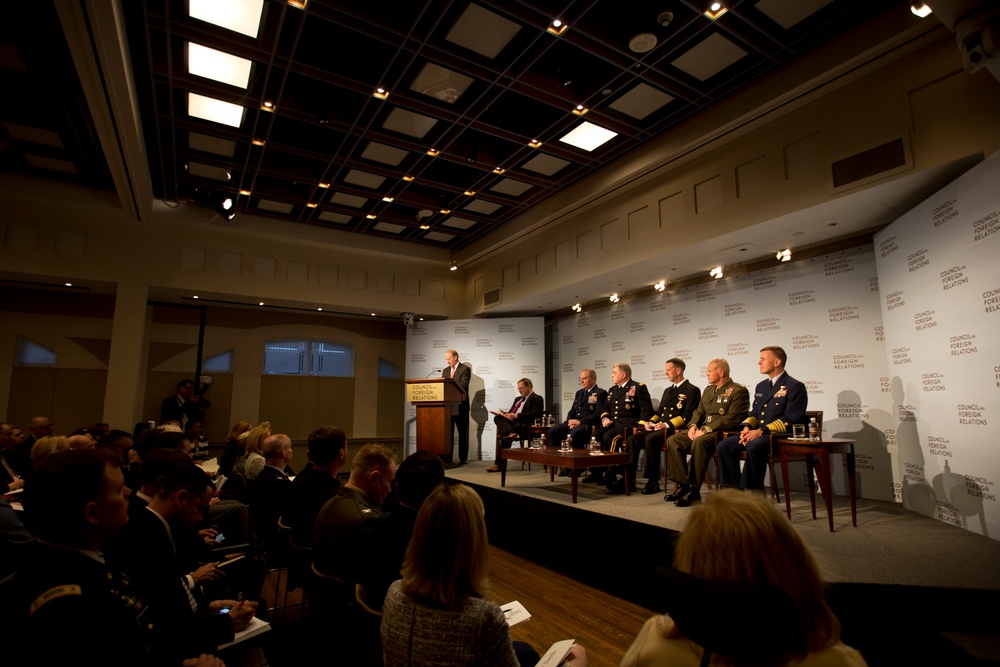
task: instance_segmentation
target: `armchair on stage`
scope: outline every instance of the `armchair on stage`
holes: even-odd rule
[[[450,457],[452,450],[452,430],[451,419],[453,414],[457,414],[464,399],[464,391],[453,379],[435,378],[406,379],[406,400],[414,405],[416,410],[417,451],[429,451],[443,457]]]

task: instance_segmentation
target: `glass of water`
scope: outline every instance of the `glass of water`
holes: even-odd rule
[[[805,439],[805,425],[801,424],[792,424],[792,434],[795,439]]]

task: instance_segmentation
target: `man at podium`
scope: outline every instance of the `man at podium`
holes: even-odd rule
[[[470,412],[468,391],[471,378],[471,368],[466,364],[460,363],[457,351],[450,349],[445,352],[445,358],[447,365],[442,372],[442,378],[454,380],[461,388],[463,392],[463,398],[457,415],[452,415],[449,435],[453,435],[456,424],[458,428],[459,443],[458,448],[459,464],[465,464],[468,458],[469,444],[469,420]],[[452,462],[452,454],[450,448],[447,456],[441,457],[447,462]]]

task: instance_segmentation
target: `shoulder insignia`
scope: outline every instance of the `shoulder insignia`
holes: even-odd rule
[[[33,614],[39,609],[47,603],[58,598],[70,596],[82,596],[82,588],[78,585],[68,584],[54,587],[44,592],[36,598],[29,608],[29,615]]]

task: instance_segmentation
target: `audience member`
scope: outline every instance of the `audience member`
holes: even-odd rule
[[[303,547],[312,545],[312,532],[318,515],[324,504],[336,495],[341,486],[337,474],[346,461],[347,443],[346,433],[338,426],[329,425],[318,428],[309,435],[307,455],[310,463],[292,480],[292,503],[287,519],[292,531],[291,536],[293,543]]]
[[[659,484],[661,451],[665,444],[666,438],[687,424],[700,400],[701,391],[684,378],[685,362],[677,357],[665,362],[665,376],[670,383],[664,390],[657,413],[649,420],[643,423],[644,428],[629,437],[625,445],[630,456],[629,478],[634,489],[638,466],[639,452],[644,450],[646,454],[645,478],[647,482],[642,491],[643,496],[661,492]],[[622,480],[612,491],[623,491],[624,481]]]
[[[369,552],[360,582],[366,591],[369,606],[380,609],[389,585],[399,578],[403,562],[419,509],[430,493],[445,480],[445,469],[440,457],[433,452],[418,452],[410,455],[399,465],[393,482],[394,492],[398,501],[394,509],[381,515],[373,526],[368,548]]]
[[[265,421],[248,431],[245,440],[245,449],[244,456],[236,460],[232,472],[242,475],[248,484],[260,473],[266,464],[263,455],[263,441],[272,434],[270,423]]]
[[[66,436],[44,436],[35,442],[32,447],[30,455],[34,466],[42,465],[45,458],[57,452],[70,449],[70,445]]]
[[[244,420],[239,420],[232,427],[229,432],[227,439],[227,444],[219,463],[219,473],[228,477],[232,475],[234,465],[237,459],[245,453],[244,441],[239,437],[249,431],[254,426],[251,422]]]
[[[381,630],[386,667],[421,666],[464,667],[536,665],[540,657],[528,644],[512,642],[507,622],[499,606],[486,598],[489,551],[483,503],[470,486],[445,484],[435,487],[418,513],[403,565],[402,578],[390,586],[384,603]],[[586,665],[585,654],[578,646],[573,665]]]
[[[749,407],[749,395],[745,386],[735,383],[730,376],[730,368],[727,360],[719,358],[709,362],[706,373],[709,384],[702,393],[701,401],[690,419],[688,430],[675,433],[667,439],[667,479],[679,484],[677,491],[667,495],[665,500],[673,502],[680,507],[685,507],[701,500],[700,491],[708,465],[715,450],[718,435],[726,430],[735,428],[747,415]],[[686,456],[691,453],[692,463],[689,471]]]
[[[163,400],[161,407],[160,422],[177,421],[183,431],[187,421],[202,421],[206,410],[201,397],[196,394],[196,388],[193,380],[185,379],[178,382],[175,395],[169,397]]]
[[[390,490],[397,466],[394,455],[391,450],[381,445],[369,444],[361,448],[353,461],[349,480],[322,508],[315,523],[312,537],[315,550],[314,566],[321,572],[339,577],[352,590],[361,570],[363,558],[366,552],[365,545],[373,525],[380,514],[380,506]]]
[[[19,426],[7,424],[0,424],[0,455],[10,467],[14,474],[25,479],[31,471],[32,463],[30,456],[30,451],[34,438],[30,444],[26,435]]]
[[[57,452],[38,465],[26,491],[25,506],[39,539],[31,548],[31,557],[14,578],[7,628],[18,641],[7,642],[10,664],[90,664],[117,667],[140,667],[153,664],[181,664],[185,667],[220,667],[222,662],[209,655],[182,661],[182,657],[199,655],[180,651],[176,660],[168,660],[155,648],[176,639],[148,622],[149,607],[135,593],[121,572],[108,566],[100,550],[107,539],[126,524],[128,490],[119,469],[118,457],[106,450],[86,449]]]
[[[16,490],[22,488],[23,484],[23,477],[17,472],[9,459],[13,454],[12,448],[13,446],[11,436],[12,427],[7,424],[0,424],[0,491],[6,492]]]
[[[521,378],[517,383],[518,398],[514,400],[509,411],[492,411],[495,416],[494,421],[497,429],[498,443],[494,465],[487,469],[487,472],[499,472],[500,448],[510,448],[511,444],[522,436],[522,428],[526,425],[531,425],[537,419],[541,417],[544,411],[544,398],[533,392],[533,384],[529,378]]]
[[[624,657],[622,667],[721,665],[733,667],[775,665],[794,665],[800,667],[864,667],[866,663],[859,653],[840,641],[840,625],[826,602],[819,568],[801,537],[776,507],[757,495],[722,489],[693,510],[675,547],[674,570],[666,572],[671,587],[664,597],[669,614],[649,618]],[[747,609],[730,623],[720,622],[720,609]]]
[[[741,425],[742,433],[725,438],[718,446],[721,486],[736,487],[746,490],[763,490],[768,459],[771,452],[771,434],[781,434],[789,432],[792,424],[804,423],[808,399],[805,385],[787,374],[785,370],[787,355],[781,347],[772,346],[761,349],[758,363],[759,371],[769,377],[756,386],[754,399],[750,414]],[[742,474],[739,466],[740,456],[745,451],[746,459]]]
[[[262,450],[266,465],[251,483],[249,488],[250,506],[257,537],[269,549],[274,546],[278,533],[278,522],[288,510],[291,502],[291,482],[285,472],[285,468],[291,462],[293,454],[291,439],[286,434],[274,434],[264,440]]]
[[[115,540],[109,554],[128,574],[139,596],[151,606],[150,622],[161,627],[170,638],[170,643],[161,649],[169,654],[189,655],[216,650],[219,644],[232,641],[234,632],[244,629],[252,619],[257,606],[256,602],[242,602],[235,600],[200,601],[195,577],[190,574],[179,574],[189,570],[178,556],[176,544],[191,536],[208,507],[214,491],[210,478],[188,458],[186,462],[171,466],[168,472],[157,479],[153,495],[144,511],[137,511],[129,524]],[[180,457],[175,452],[167,456]]]

